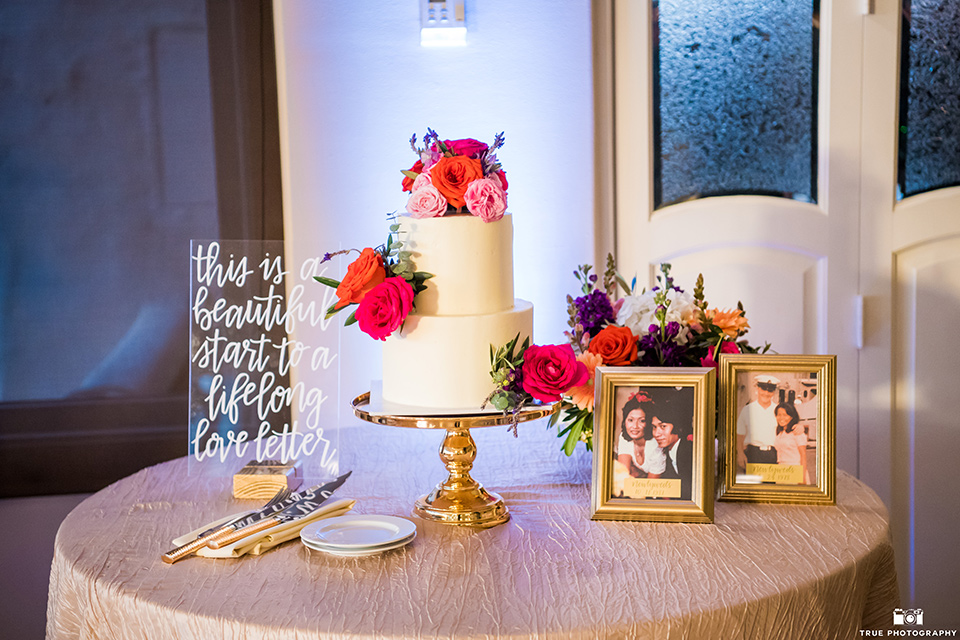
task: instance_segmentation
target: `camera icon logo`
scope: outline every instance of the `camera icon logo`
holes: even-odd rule
[[[906,625],[923,626],[923,609],[904,609],[896,608],[893,612],[893,621],[894,625]]]

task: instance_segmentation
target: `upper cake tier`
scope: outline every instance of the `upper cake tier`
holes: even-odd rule
[[[405,244],[404,249],[412,252],[411,258],[417,270],[434,274],[426,283],[426,289],[416,296],[414,314],[422,316],[481,315],[510,310],[514,305],[513,266],[513,239],[512,216],[507,214],[495,222],[487,222],[470,215],[447,215],[442,217],[417,219],[403,216],[399,220],[399,237]]]

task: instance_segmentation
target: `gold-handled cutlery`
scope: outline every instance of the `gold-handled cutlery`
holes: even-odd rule
[[[234,531],[233,526],[245,519],[260,513],[271,513],[283,502],[289,498],[291,491],[285,487],[279,490],[263,507],[252,512],[247,512],[236,517],[224,524],[214,527],[203,532],[194,540],[166,553],[161,557],[165,563],[172,564],[186,557],[195,553],[200,549],[207,546],[208,542],[217,536],[224,535],[228,532]]]
[[[330,482],[315,486],[302,492],[292,493],[283,489],[269,503],[259,510],[244,515],[201,535],[197,539],[166,553],[161,557],[165,563],[172,564],[194,553],[207,546],[213,549],[218,549],[252,534],[284,522],[296,519],[312,512],[346,481],[352,472],[347,473]],[[269,517],[281,513],[285,515],[283,520]],[[287,496],[279,496],[285,491]]]
[[[219,549],[246,537],[284,523],[300,519],[314,512],[324,502],[345,482],[352,472],[347,473],[324,485],[318,485],[306,491],[294,494],[286,502],[284,506],[266,517],[242,523],[231,532],[212,537],[206,545],[213,549]]]

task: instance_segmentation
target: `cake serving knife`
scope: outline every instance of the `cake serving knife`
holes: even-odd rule
[[[255,532],[274,526],[277,522],[267,520],[269,516],[283,512],[299,513],[306,515],[314,510],[345,482],[352,472],[348,472],[334,480],[300,492],[290,494],[285,500],[275,504],[270,504],[250,514],[222,525],[190,542],[164,554],[162,558],[165,563],[172,564],[208,546],[215,549],[231,543]],[[249,528],[261,521],[269,522],[268,526],[262,526],[255,529]],[[235,535],[240,529],[246,529],[242,535]]]

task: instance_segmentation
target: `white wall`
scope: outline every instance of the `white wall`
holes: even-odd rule
[[[285,183],[284,201],[289,259],[298,265],[304,257],[339,248],[375,246],[387,236],[386,214],[404,209],[406,198],[400,190],[401,172],[416,160],[407,140],[431,127],[445,139],[471,137],[490,142],[496,133],[505,130],[506,144],[497,154],[509,177],[509,210],[514,214],[516,295],[535,304],[535,340],[539,343],[561,343],[566,325],[566,294],[576,291],[575,265],[593,260],[593,133],[590,10],[589,0],[514,2],[510,0],[466,1],[467,47],[427,48],[419,45],[419,3],[415,0],[340,3],[329,0],[275,0],[281,129]],[[354,327],[343,329],[341,407],[380,376],[380,346]]]

